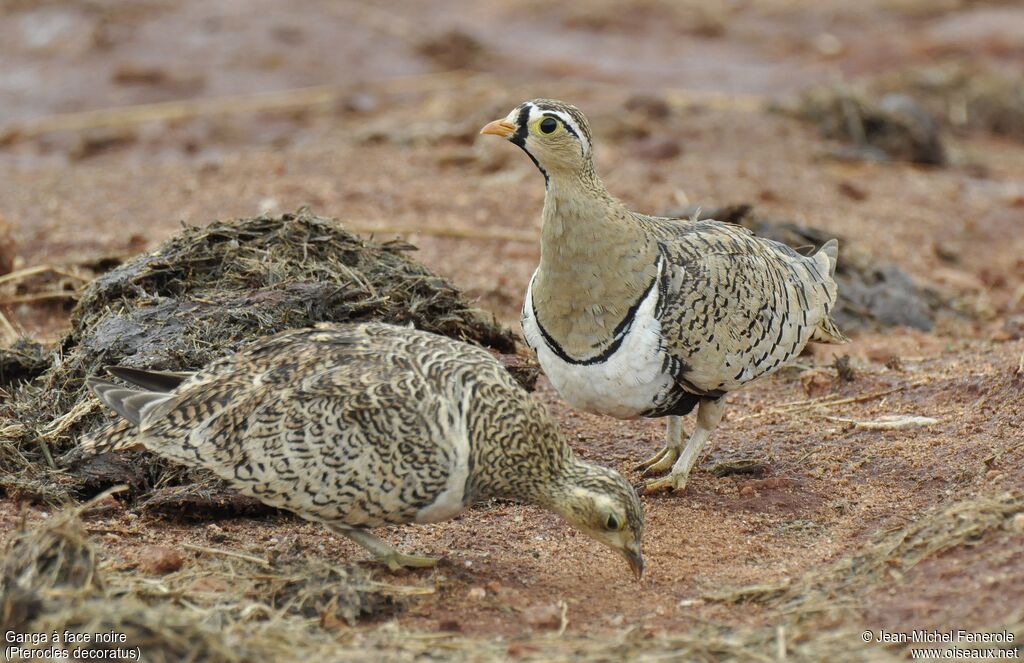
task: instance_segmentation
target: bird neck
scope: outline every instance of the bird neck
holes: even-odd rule
[[[608,494],[607,471],[600,467],[581,460],[571,453],[558,473],[549,478],[546,482],[535,484],[536,488],[535,492],[528,496],[525,501],[557,514],[571,523],[579,523],[581,508],[594,503],[596,495]]]
[[[609,194],[591,168],[580,174],[552,174],[549,179],[542,216],[541,257],[532,292],[534,310],[543,327],[570,355],[581,358],[590,355],[611,339],[617,326],[654,278],[658,246],[645,233],[625,205]]]
[[[549,421],[545,412],[536,412],[522,419],[523,425],[515,427],[501,444],[500,457],[491,450],[483,453],[473,464],[486,470],[475,477],[473,489],[473,500],[493,498],[509,499],[545,507],[550,503],[553,487],[562,483],[561,479],[567,468],[577,463],[571,449],[554,423]]]

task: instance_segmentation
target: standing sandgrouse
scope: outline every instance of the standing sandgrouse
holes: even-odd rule
[[[632,486],[616,471],[577,459],[542,406],[523,390],[487,351],[442,336],[384,324],[372,323],[290,331],[261,340],[192,374],[160,373],[117,367],[108,372],[141,388],[137,391],[95,378],[88,383],[101,401],[138,427],[128,434],[123,426],[80,445],[84,453],[98,453],[140,445],[172,461],[209,470],[243,493],[322,524],[362,545],[390,568],[433,565],[436,559],[403,555],[367,530],[387,524],[436,522],[456,516],[475,502],[493,497],[515,499],[549,509],[625,558],[638,578],[642,572],[643,509]]]
[[[721,420],[725,394],[774,371],[799,354],[809,340],[838,343],[845,340],[828,315],[838,292],[833,278],[838,246],[832,239],[811,256],[802,255],[785,245],[755,236],[739,226],[717,222],[651,217],[632,212],[608,192],[594,170],[592,140],[587,120],[575,106],[559,101],[540,99],[522,103],[505,118],[486,125],[480,133],[503,136],[523,149],[544,175],[546,191],[542,220],[540,263],[527,289],[522,320],[525,337],[556,390],[575,408],[622,418],[668,417],[667,446],[639,467],[649,474],[671,470],[668,476],[648,482],[645,490],[682,489],[706,441]],[[697,406],[697,427],[683,447],[681,417]]]

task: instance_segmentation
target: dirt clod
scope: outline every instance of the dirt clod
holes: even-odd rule
[[[464,31],[453,29],[424,39],[417,44],[416,49],[419,54],[429,59],[441,67],[447,69],[460,69],[479,68],[485,64],[490,57],[490,52],[480,40]]]
[[[835,381],[835,373],[827,368],[820,367],[807,370],[800,374],[800,383],[808,397],[813,398],[817,398],[829,393],[832,391]]]
[[[678,141],[668,138],[647,137],[640,140],[636,143],[634,150],[637,157],[648,160],[657,161],[671,159],[678,156],[682,153],[682,149]]]
[[[31,379],[43,373],[50,365],[49,351],[44,344],[23,338],[17,340],[12,346],[0,349],[0,387]]]
[[[230,488],[223,482],[210,477],[199,479],[186,485],[166,486],[153,490],[140,505],[141,509],[148,514],[172,519],[205,520],[216,518],[263,515],[277,511],[253,497],[243,495]]]
[[[893,93],[875,97],[844,87],[817,87],[805,91],[792,112],[800,118],[815,122],[823,136],[845,142],[853,149],[838,153],[839,156],[876,160],[902,160],[931,165],[946,165],[947,158],[938,124],[929,112],[908,95]]]
[[[163,575],[180,570],[184,564],[184,560],[178,552],[165,546],[145,546],[138,551],[139,567],[143,572],[152,575]]]
[[[527,623],[536,628],[540,629],[555,630],[560,628],[563,618],[563,610],[559,605],[553,604],[533,605],[524,612],[524,617]]]
[[[839,378],[844,381],[851,382],[856,379],[856,373],[852,365],[852,361],[850,355],[842,355],[835,359],[833,366]]]

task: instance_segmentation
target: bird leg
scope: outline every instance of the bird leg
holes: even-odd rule
[[[683,436],[682,417],[678,416],[667,416],[666,444],[657,454],[635,467],[636,470],[642,470],[644,476],[665,472],[669,470],[680,456]]]
[[[346,537],[365,548],[375,557],[377,561],[387,566],[391,572],[395,572],[404,567],[431,567],[437,564],[438,558],[426,556],[419,556],[407,555],[399,552],[391,545],[367,531],[362,529],[351,529],[334,526],[329,526],[333,531]]]
[[[674,464],[668,476],[645,483],[644,493],[649,494],[665,490],[682,490],[686,485],[689,474],[696,462],[707,441],[721,420],[724,409],[725,398],[721,397],[717,399],[702,399],[699,404],[697,415],[697,426],[687,442],[685,448]]]

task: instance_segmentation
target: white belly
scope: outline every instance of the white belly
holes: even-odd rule
[[[429,523],[442,521],[453,517],[466,510],[465,497],[465,487],[469,472],[469,458],[470,452],[467,428],[463,417],[457,417],[457,423],[447,432],[454,451],[452,465],[445,488],[430,505],[421,509],[416,513],[415,523]],[[463,403],[462,413],[467,412],[468,403]]]
[[[635,418],[652,409],[669,390],[673,382],[672,378],[662,372],[664,353],[661,342],[661,323],[654,315],[657,304],[658,288],[653,287],[637,309],[633,322],[616,351],[603,361],[591,364],[574,363],[563,359],[548,346],[532,309],[532,279],[526,294],[522,322],[526,341],[536,352],[539,362],[555,389],[574,408],[624,419]]]

